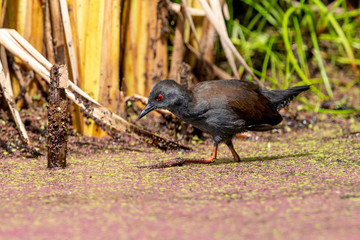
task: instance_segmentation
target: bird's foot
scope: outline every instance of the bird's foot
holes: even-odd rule
[[[230,151],[232,152],[235,162],[236,161],[237,162],[241,162],[241,160],[239,156],[234,149]]]
[[[241,160],[239,156],[237,155],[238,156],[234,156],[234,160],[237,162],[241,162]]]
[[[215,144],[213,151],[213,152],[209,157],[202,159],[186,159],[185,162],[188,163],[207,164],[214,162],[216,158],[217,154],[217,150],[218,146],[216,145]]]
[[[231,142],[227,143],[227,144],[233,156],[235,161],[238,162],[242,161],[241,160],[239,156],[233,146],[232,142]]]

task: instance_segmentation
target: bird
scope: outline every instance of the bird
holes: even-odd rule
[[[212,153],[209,157],[202,159],[187,159],[186,162],[197,163],[213,163],[217,157],[218,144],[225,143],[231,152],[235,161],[240,161],[241,159],[234,148],[232,140],[235,134],[247,131],[264,131],[271,130],[282,121],[282,117],[279,112],[283,108],[289,104],[292,99],[302,92],[309,89],[310,85],[297,86],[286,89],[269,90],[247,80],[230,79],[228,80],[216,80],[204,81],[194,85],[189,89],[179,84],[173,80],[168,79],[157,82],[150,92],[147,104],[138,117],[140,119],[153,110],[162,109],[168,110],[181,120],[188,123],[204,132],[208,133],[212,136],[214,145]],[[167,162],[161,167],[168,166],[172,166],[173,162]]]

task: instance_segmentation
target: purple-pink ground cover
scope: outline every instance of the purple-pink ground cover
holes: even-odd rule
[[[235,163],[226,147],[221,145],[217,162],[209,165],[187,165],[165,169],[137,169],[135,165],[145,165],[180,157],[203,157],[211,154],[211,143],[191,145],[196,151],[188,153],[173,152],[165,153],[153,148],[134,147],[125,150],[121,146],[92,153],[72,152],[70,141],[69,166],[63,170],[47,170],[45,157],[31,158],[8,156],[0,160],[0,239],[221,239],[360,239],[360,135],[345,135],[351,129],[359,130],[359,123],[345,120],[338,124],[319,123],[314,128],[281,134],[262,133],[259,140],[235,140],[235,146],[243,162]],[[348,124],[345,131],[343,123]]]

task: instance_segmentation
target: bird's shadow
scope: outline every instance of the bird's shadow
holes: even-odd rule
[[[262,156],[264,157],[258,156],[260,157],[254,157],[240,158],[240,163],[243,162],[262,161],[272,161],[281,159],[285,158],[289,158],[298,157],[308,156],[313,155],[310,153],[297,153],[299,154],[294,154],[278,155]],[[225,158],[221,159],[216,159],[216,161],[210,164],[214,165],[218,165],[225,164],[234,163],[234,159],[232,158]]]
[[[141,166],[136,166],[139,168],[155,169],[173,167],[177,166],[190,165],[188,164],[195,165],[199,163],[197,163],[185,162],[190,159],[177,158],[177,159],[170,161],[166,162],[162,162],[154,164]],[[270,161],[277,160],[285,158],[297,157],[308,156],[312,154],[310,153],[301,153],[297,154],[277,155],[261,157],[256,157],[242,158],[240,162],[240,163],[256,161]],[[218,165],[234,163],[234,160],[231,158],[225,158],[223,159],[218,159],[214,162],[208,164],[212,165]]]

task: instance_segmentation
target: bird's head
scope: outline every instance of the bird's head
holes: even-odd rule
[[[148,98],[148,103],[139,116],[138,119],[140,119],[153,110],[160,109],[164,109],[168,110],[172,112],[178,107],[183,104],[187,97],[187,91],[179,84],[172,80],[162,80],[155,85],[152,89]]]

